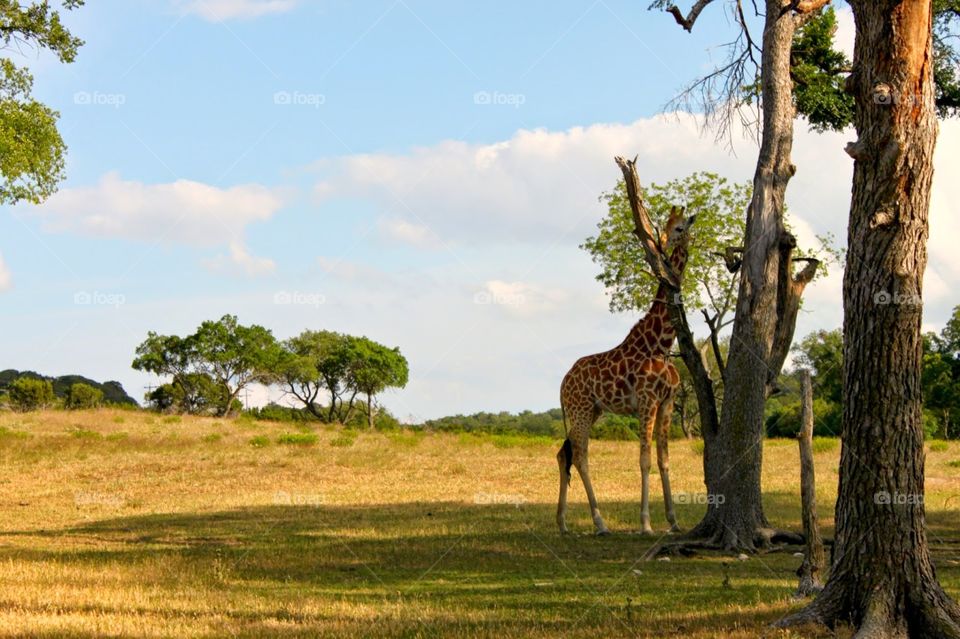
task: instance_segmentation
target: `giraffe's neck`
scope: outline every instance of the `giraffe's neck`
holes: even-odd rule
[[[675,333],[669,317],[667,306],[667,297],[669,293],[667,288],[662,282],[658,288],[652,304],[648,311],[633,327],[621,346],[635,352],[640,356],[649,357],[666,357],[669,353],[675,338]],[[686,247],[678,246],[671,255],[670,260],[675,272],[681,275],[685,266],[687,255]]]

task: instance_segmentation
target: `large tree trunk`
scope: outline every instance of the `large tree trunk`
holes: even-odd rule
[[[755,174],[752,200],[748,210],[739,291],[729,355],[725,370],[723,408],[718,430],[704,426],[705,451],[704,460],[705,481],[708,494],[723,497],[690,534],[696,537],[711,537],[727,549],[753,550],[765,539],[757,534],[768,527],[761,501],[761,481],[763,415],[768,383],[777,377],[782,360],[777,363],[781,349],[774,347],[778,337],[778,312],[783,306],[778,285],[781,269],[789,276],[792,245],[784,230],[783,217],[785,190],[795,170],[790,158],[793,136],[794,109],[790,71],[790,56],[797,18],[782,0],[767,0],[762,59],[763,118],[761,147]],[[793,322],[786,334],[787,346],[792,338]]]
[[[937,125],[934,108],[930,0],[852,0],[857,32],[853,73],[847,87],[856,97],[859,141],[847,147],[855,162],[844,289],[844,357],[843,440],[832,571],[824,591],[807,609],[784,621],[782,625],[813,620],[829,625],[847,620],[858,628],[856,638],[960,638],[960,607],[946,596],[937,581],[927,542],[924,506],[924,460],[921,406],[921,285],[926,262],[929,199]]]

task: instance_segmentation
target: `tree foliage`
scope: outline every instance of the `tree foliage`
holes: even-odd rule
[[[38,204],[53,193],[63,178],[66,146],[57,129],[58,113],[32,97],[33,77],[26,69],[19,67],[8,57],[0,60],[0,204],[12,204],[22,200]],[[27,4],[14,0],[0,0],[0,47],[8,51],[22,52],[26,49],[50,51],[64,64],[73,61],[82,42],[63,25],[58,11],[52,8],[47,0]],[[83,4],[83,0],[65,0],[61,3],[64,9],[73,9]]]
[[[21,377],[10,384],[7,390],[9,403],[13,409],[22,412],[31,411],[49,407],[55,403],[55,397],[51,380],[25,377]]]
[[[258,325],[245,326],[239,323],[235,315],[224,315],[220,320],[203,322],[196,332],[186,337],[149,333],[147,339],[137,347],[133,368],[172,378],[171,382],[150,394],[148,398],[157,408],[201,413],[210,411],[222,416],[234,411],[239,393],[253,383],[268,379],[278,356],[276,340],[268,329]]]
[[[715,311],[729,307],[736,292],[737,276],[729,273],[716,253],[741,242],[744,231],[743,213],[750,200],[750,184],[734,184],[714,173],[698,172],[685,178],[647,187],[643,194],[656,224],[663,225],[673,205],[687,206],[687,215],[697,215],[697,228],[708,230],[692,234],[683,283],[683,299],[690,305],[699,307],[708,302]],[[652,303],[658,282],[646,265],[642,248],[634,234],[634,223],[624,183],[621,179],[614,190],[601,196],[608,209],[607,215],[599,222],[597,235],[587,238],[581,246],[602,269],[596,278],[607,290],[610,296],[610,308],[613,312],[643,309]]]
[[[97,408],[103,403],[104,395],[102,391],[87,384],[78,382],[70,386],[65,401],[66,407],[70,409],[86,409]]]
[[[329,331],[308,330],[283,342],[281,353],[275,361],[270,378],[286,392],[300,402],[315,416],[329,422],[349,423],[356,407],[357,395],[366,395],[368,424],[373,422],[373,401],[375,396],[392,387],[402,388],[407,383],[409,372],[407,362],[397,348],[389,348],[365,337],[357,337]],[[321,393],[325,393],[328,403],[325,410],[317,403]]]

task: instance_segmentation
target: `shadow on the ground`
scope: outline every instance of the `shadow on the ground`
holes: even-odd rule
[[[432,502],[362,506],[280,504],[206,513],[157,513],[106,518],[66,529],[13,531],[0,535],[0,561],[60,563],[97,571],[120,565],[127,567],[167,565],[173,584],[194,584],[227,592],[244,592],[261,598],[265,605],[253,611],[237,606],[218,611],[225,629],[240,636],[292,637],[331,633],[420,635],[457,634],[513,636],[535,632],[541,635],[667,636],[705,628],[720,630],[745,623],[760,628],[780,617],[794,586],[798,559],[790,553],[769,554],[742,561],[714,555],[666,562],[642,562],[638,559],[664,532],[650,539],[630,530],[638,518],[636,502],[612,502],[602,505],[615,534],[604,538],[593,537],[585,506],[573,503],[570,521],[578,533],[562,536],[555,531],[553,503],[479,504]],[[932,511],[927,515],[940,578],[955,592],[960,585],[960,536],[956,510]],[[307,598],[374,609],[372,616],[343,620],[333,612],[305,614],[286,604]],[[795,521],[800,511],[792,494],[766,494],[767,513],[782,513],[785,521]],[[679,514],[684,525],[695,524],[705,507],[682,504]],[[92,603],[71,612],[95,614],[129,613],[137,608],[110,611]],[[739,608],[780,601],[780,608],[765,608],[745,618]],[[146,569],[138,579],[163,590],[172,583],[150,583],[156,577]],[[655,520],[662,527],[662,504],[654,504]],[[169,614],[179,617],[190,612],[179,609]],[[140,613],[164,616],[153,608]],[[14,605],[3,599],[0,609]]]

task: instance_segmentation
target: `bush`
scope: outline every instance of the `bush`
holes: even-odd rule
[[[99,407],[103,401],[104,395],[102,391],[87,384],[78,382],[71,385],[68,390],[65,403],[68,409],[87,409]]]
[[[307,446],[316,444],[318,440],[318,436],[314,433],[284,433],[277,437],[276,442],[280,444]]]
[[[49,380],[21,377],[11,383],[8,389],[9,402],[13,409],[22,412],[32,411],[51,406],[55,401],[55,397],[52,384]]]
[[[949,445],[947,441],[941,440],[935,440],[930,442],[929,446],[930,452],[944,452],[949,450]]]
[[[265,447],[270,445],[270,440],[267,436],[263,435],[259,435],[252,438],[248,441],[249,445],[254,447],[259,448]]]

